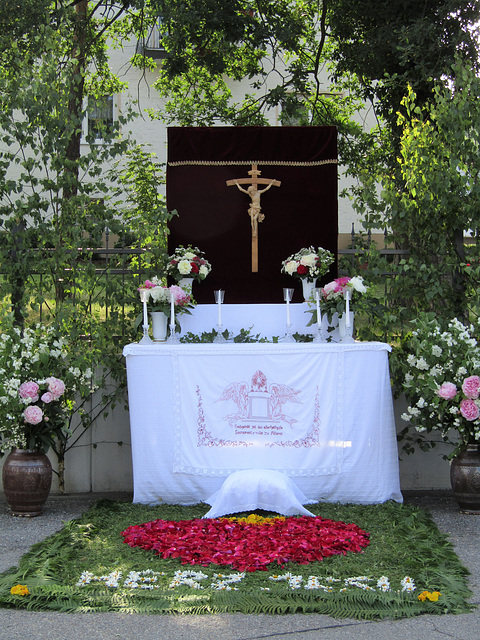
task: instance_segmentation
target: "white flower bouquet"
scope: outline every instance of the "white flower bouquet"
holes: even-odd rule
[[[300,279],[305,279],[310,282],[313,282],[327,273],[331,265],[334,261],[334,255],[329,251],[320,247],[316,249],[312,246],[307,248],[303,248],[282,262],[281,272]]]
[[[181,245],[176,249],[173,255],[169,256],[166,269],[167,275],[173,278],[177,282],[184,278],[192,278],[198,282],[204,280],[210,272],[212,268],[209,262],[205,259],[204,254],[198,247],[193,247],[189,244],[186,248]]]

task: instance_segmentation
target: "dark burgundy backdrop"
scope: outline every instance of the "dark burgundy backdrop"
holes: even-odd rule
[[[173,127],[168,129],[167,203],[169,210],[177,209],[179,215],[170,222],[169,250],[171,254],[177,246],[191,244],[203,250],[212,265],[212,272],[202,283],[194,285],[194,297],[200,303],[214,303],[214,289],[225,289],[225,303],[279,303],[283,301],[283,287],[294,287],[296,303],[303,301],[300,282],[280,272],[282,261],[303,247],[322,246],[336,254],[338,226],[337,189],[337,131],[335,127],[229,127],[197,128]],[[251,272],[251,225],[248,210],[250,198],[235,186],[226,187],[226,180],[247,177],[252,163],[258,161],[261,177],[281,180],[281,187],[271,187],[260,199],[265,220],[259,224],[258,241],[259,273]],[[287,163],[313,163],[326,160],[331,162],[318,165],[292,166]],[[323,283],[337,275],[334,264]],[[216,164],[214,163],[246,162],[242,164]],[[195,162],[213,163],[204,165]]]

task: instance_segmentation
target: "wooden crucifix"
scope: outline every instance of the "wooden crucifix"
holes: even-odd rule
[[[248,213],[251,219],[252,235],[252,272],[258,272],[258,223],[263,221],[265,216],[261,213],[260,196],[272,186],[280,186],[282,182],[275,179],[260,178],[261,171],[258,168],[258,164],[252,164],[252,168],[249,172],[250,178],[241,178],[226,181],[227,186],[237,186],[238,189],[251,197],[251,201]],[[258,190],[258,184],[267,185],[264,189]],[[240,185],[249,185],[247,190]]]

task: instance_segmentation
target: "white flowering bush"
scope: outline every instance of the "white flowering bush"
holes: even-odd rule
[[[400,376],[401,388],[404,392],[408,402],[408,408],[401,418],[410,425],[402,432],[401,437],[411,440],[407,435],[410,427],[422,436],[415,441],[426,448],[434,445],[425,436],[434,430],[439,432],[444,442],[453,443],[455,447],[449,458],[455,457],[468,443],[480,442],[480,346],[477,339],[480,324],[465,326],[456,318],[452,320],[443,328],[433,314],[424,314],[415,322],[415,329],[407,339],[394,359]]]
[[[22,331],[17,327],[6,328],[0,336],[2,347],[0,351],[0,456],[13,448],[17,448],[47,451],[51,447],[67,440],[70,433],[71,416],[77,411],[82,411],[77,402],[82,398],[90,395],[93,389],[92,370],[87,357],[77,349],[70,349],[67,339],[53,326],[47,327],[40,324],[33,328],[26,328]]]

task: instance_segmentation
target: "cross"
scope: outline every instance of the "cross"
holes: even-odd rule
[[[248,212],[251,219],[252,233],[252,272],[258,272],[258,223],[263,221],[265,216],[261,213],[260,196],[272,186],[280,186],[281,182],[275,179],[260,178],[261,171],[258,168],[258,164],[252,164],[252,168],[249,172],[250,178],[241,178],[226,181],[227,186],[231,186],[235,185],[238,189],[251,197],[251,203]],[[264,189],[258,190],[258,184],[267,185]],[[240,186],[244,184],[249,186],[246,190]]]

